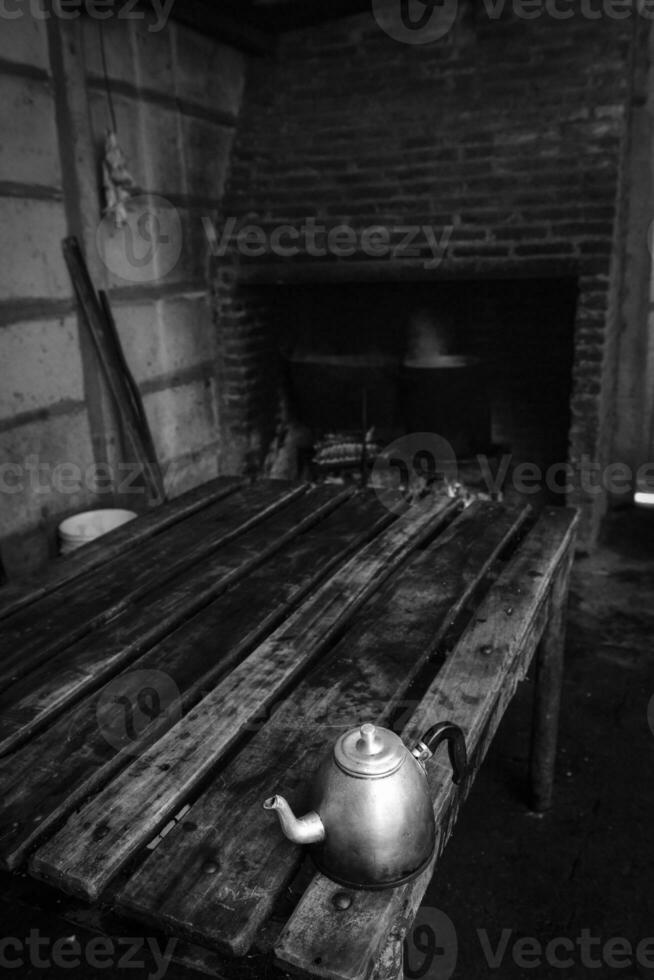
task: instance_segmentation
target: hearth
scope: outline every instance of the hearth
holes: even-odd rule
[[[439,45],[391,44],[369,18],[356,18],[292,35],[249,78],[250,111],[239,130],[223,210],[267,242],[252,260],[259,269],[246,269],[245,250],[237,247],[215,263],[216,307],[223,377],[220,421],[223,471],[261,469],[271,444],[279,445],[273,403],[278,380],[271,369],[276,340],[256,282],[320,284],[304,324],[324,320],[324,303],[336,310],[328,329],[340,320],[346,282],[361,297],[391,293],[391,278],[406,283],[389,305],[373,305],[377,330],[412,303],[417,291],[462,288],[460,302],[472,312],[460,337],[472,351],[456,350],[456,356],[478,356],[490,371],[493,440],[510,446],[521,459],[569,461],[572,471],[567,499],[582,509],[580,540],[594,542],[608,498],[592,476],[612,459],[612,427],[619,396],[634,404],[628,369],[617,379],[618,347],[640,334],[648,312],[633,305],[628,323],[621,323],[629,174],[627,133],[639,114],[636,135],[648,132],[645,30],[634,48],[634,21],[583,17],[526,19],[508,5],[499,20],[473,16],[470,4],[459,4],[456,24]],[[643,255],[643,284],[648,276],[642,245],[646,237],[645,196],[634,190],[632,256]],[[337,247],[320,257],[304,232],[309,224],[325,228]],[[643,150],[636,187],[649,187],[648,156]],[[383,255],[363,246],[373,240],[384,244]],[[412,253],[401,245],[417,229]],[[532,279],[531,303],[522,288]],[[559,341],[561,368],[553,363]]]
[[[360,454],[370,463],[374,448],[415,430],[435,433],[450,441],[460,461],[482,454],[509,453],[513,464],[531,463],[542,471],[568,458],[575,319],[578,293],[577,279],[571,277],[373,282],[327,282],[256,286],[256,307],[265,318],[280,367],[277,386],[283,391],[284,421],[302,450],[301,460],[311,459],[317,447],[323,471],[330,456],[355,468],[365,432],[370,449]]]

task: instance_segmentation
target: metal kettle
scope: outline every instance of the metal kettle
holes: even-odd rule
[[[454,783],[459,783],[467,768],[467,754],[463,733],[458,726],[447,721],[430,728],[410,751],[398,736],[389,730],[367,723],[341,735],[315,775],[310,794],[312,810],[298,819],[283,796],[273,796],[263,803],[265,809],[277,812],[282,829],[287,838],[298,844],[312,845],[312,856],[319,869],[336,882],[352,888],[377,889],[396,886],[418,875],[429,862],[435,846],[436,832],[433,808],[424,765],[442,742],[447,741]]]

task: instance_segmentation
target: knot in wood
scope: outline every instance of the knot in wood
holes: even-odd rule
[[[332,896],[332,904],[337,911],[343,911],[349,909],[352,904],[352,896],[350,893],[343,891],[339,891]]]

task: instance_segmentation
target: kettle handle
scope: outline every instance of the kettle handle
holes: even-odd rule
[[[417,760],[424,763],[431,758],[441,743],[447,740],[450,761],[453,771],[453,782],[457,786],[466,773],[468,764],[466,744],[462,728],[450,722],[444,722],[433,726],[424,734],[412,751],[412,753]]]

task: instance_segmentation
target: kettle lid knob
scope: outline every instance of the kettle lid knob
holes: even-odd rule
[[[383,741],[377,737],[376,728],[373,724],[366,723],[359,729],[360,738],[357,742],[356,747],[363,755],[374,755],[383,750]]]
[[[351,729],[339,738],[334,748],[334,756],[337,763],[342,770],[351,775],[360,776],[377,777],[389,775],[402,764],[409,753],[399,736],[384,728],[367,723],[355,728]]]

